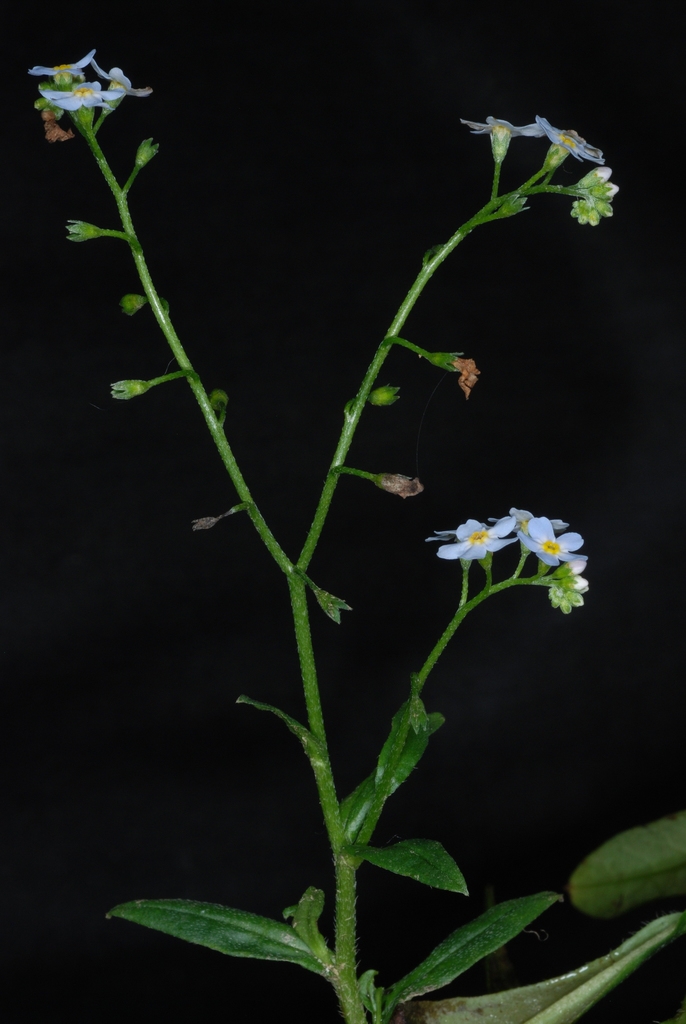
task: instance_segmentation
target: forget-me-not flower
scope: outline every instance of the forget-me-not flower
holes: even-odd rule
[[[52,67],[42,66],[35,66],[31,69],[27,72],[32,75],[45,75],[54,76],[63,73],[68,73],[74,75],[82,75],[82,70],[91,60],[96,51],[93,48],[86,56],[79,61],[73,64],[64,64]]]
[[[533,514],[526,510],[514,508],[509,509],[509,515],[515,518],[517,527],[526,533],[528,530],[528,524],[531,519],[534,518]],[[552,519],[550,522],[555,532],[563,532],[570,524],[558,519]],[[488,522],[498,522],[493,518],[489,518]]]
[[[603,152],[590,145],[573,130],[562,131],[555,128],[546,119],[536,115],[536,123],[553,143],[567,150],[578,160],[586,159],[600,164],[604,164]]]
[[[490,552],[494,552],[515,541],[516,538],[502,539],[515,528],[516,522],[513,516],[508,516],[497,521],[494,526],[489,528],[485,524],[473,519],[468,520],[454,531],[435,531],[438,536],[427,538],[427,541],[437,541],[443,543],[437,552],[439,557],[446,559],[482,559]],[[457,538],[455,543],[444,543],[453,537]]]
[[[488,116],[485,123],[472,122],[461,118],[461,123],[468,125],[472,130],[472,134],[491,134],[496,128],[505,129],[514,137],[520,136],[543,137],[545,133],[542,127],[537,124],[533,124],[517,127],[506,121]]]
[[[83,107],[107,107],[111,103],[122,98],[125,94],[124,89],[118,89],[103,91],[100,84],[84,82],[70,91],[65,91],[39,87],[39,91],[43,97],[56,106],[66,110],[73,111]]]
[[[585,556],[573,554],[584,544],[583,538],[577,533],[566,533],[556,537],[554,527],[550,520],[544,517],[534,517],[529,520],[527,534],[521,528],[517,534],[522,544],[537,555],[540,560],[551,566],[558,566],[561,561],[565,562],[585,560]]]
[[[133,89],[131,85],[131,81],[126,77],[120,68],[112,68],[109,73],[104,72],[97,64],[93,58],[90,63],[98,75],[102,78],[110,81],[113,87],[123,89],[127,95],[142,97],[148,96],[152,92],[152,88],[148,87],[141,89]]]

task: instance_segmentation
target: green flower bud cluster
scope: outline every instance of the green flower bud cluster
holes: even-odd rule
[[[596,168],[579,181],[576,187],[582,197],[573,203],[571,213],[572,217],[576,218],[580,224],[589,224],[594,227],[599,224],[601,217],[611,217],[613,213],[611,202],[619,187],[608,181],[612,173],[611,168],[605,166]]]

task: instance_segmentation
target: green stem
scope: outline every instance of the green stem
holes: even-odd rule
[[[500,178],[502,165],[502,160],[500,161],[496,161],[494,165],[494,173],[491,194],[491,200],[497,199]]]
[[[433,668],[459,626],[467,615],[487,598],[515,586],[522,585],[536,585],[550,568],[541,563],[536,574],[532,577],[522,578],[518,575],[523,565],[527,555],[523,555],[513,577],[493,585],[488,579],[483,589],[470,600],[465,600],[467,591],[465,586],[466,576],[463,576],[463,583],[461,601],[455,614],[427,658],[418,675],[420,693]]]
[[[77,121],[77,126],[84,136],[114,196],[122,223],[142,285],[157,321],[174,355],[194,394],[223,463],[258,533],[282,571],[289,576],[293,574],[294,567],[272,533],[254,501],[247,484],[239,468],[222,426],[217,417],[199,377],[191,363],[155,288],[134,228],[125,191],[119,185],[99,145],[92,129],[81,127]]]
[[[375,474],[350,467],[344,466],[337,467],[337,472],[352,475],[377,483],[379,478],[380,474]]]
[[[332,979],[347,1024],[364,1024],[366,1016],[357,985],[356,946],[355,868],[344,853],[345,836],[329,757],[308,614],[306,584],[300,579],[292,576],[289,580],[292,611],[310,731],[321,743],[322,757],[310,757],[335,865],[336,883],[335,928],[335,962]]]
[[[456,231],[447,243],[435,251],[431,258],[426,261],[409,290],[369,366],[356,396],[345,408],[343,429],[331,463],[314,518],[297,563],[298,567],[305,570],[311,560],[322,532],[339,478],[340,468],[344,463],[367,400],[382,366],[394,342],[426,285],[440,265],[475,227],[498,218],[497,210],[508,197],[503,196],[486,204],[482,209]],[[540,174],[529,180],[537,180]],[[409,343],[407,348],[415,348]]]

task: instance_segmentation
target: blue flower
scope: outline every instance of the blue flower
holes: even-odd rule
[[[454,531],[434,531],[437,535],[426,540],[443,542],[437,553],[439,557],[446,559],[483,559],[489,552],[493,552],[515,542],[516,538],[502,539],[515,528],[516,522],[513,516],[508,516],[497,521],[493,527],[472,519],[461,525]],[[456,538],[456,543],[443,543],[452,537]]]
[[[148,96],[152,92],[152,88],[148,87],[141,89],[132,89],[131,82],[124,74],[120,68],[111,68],[109,74],[104,72],[97,64],[93,58],[90,62],[97,74],[102,78],[110,81],[115,88],[124,90],[127,95],[142,97]]]
[[[522,528],[518,531],[517,535],[524,546],[538,555],[538,558],[546,564],[557,567],[561,562],[580,561],[586,556],[573,554],[584,544],[583,538],[577,533],[566,533],[556,537],[554,527],[550,520],[544,517],[534,518],[529,519],[527,534]]]
[[[498,119],[488,116],[485,124],[461,119],[461,123],[468,125],[473,130],[471,134],[491,134],[495,128],[505,129],[514,137],[520,136],[539,137],[543,137],[545,133],[544,129],[537,124],[532,124],[519,127],[514,126],[510,122]]]
[[[551,142],[567,150],[578,160],[586,159],[601,164],[605,162],[601,150],[591,146],[573,130],[562,131],[555,128],[544,118],[536,115],[536,123],[542,130],[542,134],[547,135]]]
[[[40,66],[35,66],[27,72],[32,75],[46,75],[53,76],[63,73],[68,73],[74,75],[79,75],[82,73],[81,69],[91,62],[92,58],[96,51],[94,48],[83,58],[74,64],[65,64],[52,67]]]
[[[510,508],[509,515],[515,518],[517,526],[526,533],[528,529],[528,524],[531,519],[534,518],[533,514],[524,509]],[[555,532],[562,532],[570,525],[558,519],[550,520]],[[498,520],[489,518],[489,522],[495,522]]]
[[[70,91],[66,91],[43,88],[39,87],[39,91],[43,97],[56,106],[66,110],[73,111],[83,107],[106,107],[113,102],[122,98],[125,94],[124,89],[102,91],[100,83],[89,83],[85,82]]]

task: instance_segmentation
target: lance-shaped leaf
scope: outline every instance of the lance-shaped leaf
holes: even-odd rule
[[[376,848],[363,845],[353,845],[345,849],[347,853],[394,873],[412,878],[430,886],[467,895],[468,891],[464,877],[456,863],[439,842],[425,839],[403,840],[387,848]]]
[[[686,894],[686,810],[668,816],[641,827],[633,828],[617,835],[592,852],[574,871],[568,884],[571,901],[580,910],[594,917],[613,918],[633,907],[657,898]]]
[[[407,704],[403,704],[393,719],[390,733],[380,753],[376,770],[361,783],[341,804],[341,814],[347,837],[350,841],[354,841],[362,826],[373,800],[377,783],[382,780],[388,768],[390,755],[404,715]],[[409,730],[400,758],[394,770],[390,791],[391,795],[406,780],[426,750],[429,737],[444,724],[444,716],[438,712],[427,715],[418,732]]]
[[[318,974],[326,974],[326,966],[315,957],[308,946],[290,925],[243,911],[214,904],[182,900],[137,900],[116,906],[109,912],[108,917],[119,917],[188,941],[233,956],[292,962]]]
[[[275,706],[254,700],[245,695],[241,695],[237,698],[236,703],[247,704],[260,710],[269,711],[282,720],[287,727],[301,742],[306,753],[310,757],[322,758],[324,754],[321,744],[311,732],[302,724]]]
[[[490,1024],[572,1024],[651,956],[683,932],[686,925],[686,915],[672,914],[653,921],[612,952],[562,976],[537,984],[477,997],[404,1003],[393,1020],[405,1024],[474,1024],[486,1022]]]
[[[385,1004],[387,1021],[396,1004],[444,986],[494,950],[507,943],[552,904],[562,898],[557,893],[544,892],[535,895],[503,902],[491,908],[478,918],[449,935],[422,963],[387,991]]]
[[[325,897],[323,892],[313,887],[309,887],[296,905],[286,908],[283,912],[284,919],[293,918],[293,928],[306,944],[323,963],[331,963],[333,958],[318,927],[318,921],[323,910]]]

